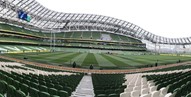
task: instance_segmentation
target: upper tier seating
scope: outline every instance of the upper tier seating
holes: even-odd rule
[[[107,34],[111,37],[111,41],[119,41],[126,42],[141,43],[141,41],[126,36],[118,35],[113,33],[99,32],[82,31],[82,32],[77,31],[75,32],[67,32],[55,33],[55,37],[58,38],[71,38],[84,39],[88,39],[99,40],[101,39],[101,35],[103,34]],[[43,38],[47,38],[51,37],[51,33],[49,32],[44,32],[34,31],[22,28],[23,27],[17,27],[12,25],[6,24],[4,24],[0,23],[0,30],[13,31],[14,33],[23,34],[35,36],[39,36]]]

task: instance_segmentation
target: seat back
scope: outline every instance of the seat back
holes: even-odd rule
[[[139,97],[151,97],[151,94],[144,94]]]
[[[167,93],[167,88],[163,87],[165,88],[161,88],[160,91],[160,97],[164,97]]]
[[[59,90],[58,93],[59,96],[62,97],[69,97],[67,92],[62,90]]]
[[[120,94],[120,97],[131,97],[131,93],[129,92],[124,92]]]
[[[152,93],[152,92],[157,90],[157,86],[153,86],[151,87],[150,88],[150,93]]]
[[[46,92],[39,92],[39,96],[42,97],[50,97],[50,94]]]
[[[149,88],[145,88],[141,90],[141,95],[146,94],[150,93],[149,92]]]
[[[131,97],[139,97],[141,93],[141,91],[140,90],[136,90],[131,92]]]
[[[160,93],[159,91],[154,91],[151,93],[151,97],[159,97]]]

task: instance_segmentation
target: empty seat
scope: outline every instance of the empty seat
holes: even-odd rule
[[[144,85],[142,85],[141,88],[143,89],[144,88],[148,88],[148,85],[146,84]]]
[[[52,97],[59,97],[61,96],[54,95],[49,96]]]
[[[119,94],[125,91],[123,90],[125,89],[120,89],[122,88],[119,89],[115,89],[115,93]]]
[[[164,96],[165,97],[171,97],[172,95],[172,93],[169,93]]]
[[[148,86],[149,87],[155,86],[155,83],[149,83]]]
[[[58,90],[62,90],[63,88],[63,86],[59,85],[55,85],[55,88]]]
[[[20,86],[21,86],[20,88],[27,96],[29,92],[29,86],[25,84],[21,84]]]
[[[17,96],[15,97],[26,97],[26,94],[23,92],[19,90],[17,90],[15,95]]]
[[[151,87],[150,88],[150,93],[152,93],[152,92],[157,90],[157,86],[153,86]]]
[[[0,94],[0,97],[4,97],[4,95],[2,94]]]
[[[146,94],[150,93],[149,92],[149,88],[145,88],[141,90],[141,95]]]
[[[124,92],[120,94],[120,97],[132,97],[130,95],[132,94],[129,92]]]
[[[185,96],[187,97],[191,97],[191,93],[190,93]]]
[[[48,92],[48,88],[46,86],[42,85],[40,85],[39,88],[39,90],[44,92]]]
[[[109,94],[108,97],[119,97],[119,95],[114,93],[113,94]]]
[[[67,91],[69,96],[71,96],[72,90],[72,88],[68,87],[63,87],[65,92],[66,91]]]
[[[127,85],[127,88],[134,87],[136,85],[134,84],[131,84]]]
[[[98,94],[97,97],[109,97],[105,94]]]
[[[141,91],[140,90],[136,90],[131,92],[131,97],[139,97],[141,93]]]
[[[133,91],[133,87],[129,87],[131,88],[127,88],[126,87],[125,92],[129,92]]]
[[[50,97],[50,94],[46,92],[39,92],[39,96],[42,97]]]
[[[59,96],[62,97],[69,97],[67,92],[62,90],[59,90],[58,93]]]
[[[151,94],[144,94],[139,97],[151,97]]]
[[[147,84],[147,81],[146,77],[143,77],[142,80],[142,84]]]
[[[16,88],[14,86],[10,85],[8,85],[7,88],[7,97],[14,97],[16,93]]]
[[[30,88],[30,92],[29,90],[30,96],[34,97],[38,97],[39,95],[38,94],[39,92],[40,91],[34,88]]]
[[[0,80],[0,84],[1,90],[0,88],[0,93],[5,94],[7,90],[7,82]]]
[[[48,91],[51,95],[57,95],[57,90],[54,88],[49,88]]]
[[[160,91],[160,97],[164,97],[167,93],[167,88],[163,87],[165,88],[161,88]]]
[[[147,81],[147,84],[154,83],[152,79],[151,81]]]
[[[141,90],[141,86],[137,86],[132,89],[134,90]]]
[[[151,97],[159,97],[160,93],[159,91],[154,91],[151,93]]]
[[[15,81],[14,79],[13,84],[17,90],[20,88],[20,82],[16,80]]]
[[[109,94],[107,95],[114,93],[115,90],[113,89],[107,89],[106,91],[105,89],[105,94]]]

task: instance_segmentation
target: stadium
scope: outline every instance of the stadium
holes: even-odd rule
[[[191,75],[190,71],[191,65],[191,37],[177,38],[170,38],[156,35],[132,23],[119,19],[108,16],[92,14],[68,13],[59,12],[48,9],[35,0],[0,0],[0,97],[191,97]]]

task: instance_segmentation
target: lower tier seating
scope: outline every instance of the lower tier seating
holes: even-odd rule
[[[95,97],[119,97],[120,93],[122,93],[126,87],[127,86],[121,84],[125,82],[124,78],[124,74],[93,74],[92,77],[94,89]]]
[[[67,97],[71,96],[71,93],[75,90],[83,75],[83,74],[72,73],[70,74],[64,75],[64,73],[61,74],[61,72],[44,72],[44,75],[42,72],[44,71],[32,69],[22,69],[27,67],[17,67],[23,65],[12,66],[8,66],[8,64],[6,63],[1,63],[0,68],[0,97],[1,97],[2,94],[2,97],[6,95],[6,97]],[[31,73],[27,71],[32,71],[36,73]]]

